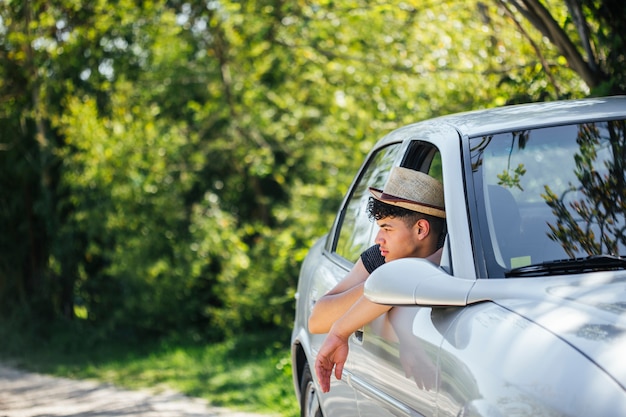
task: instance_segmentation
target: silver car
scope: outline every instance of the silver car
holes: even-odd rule
[[[296,314],[292,337],[293,380],[303,416],[339,417],[447,416],[626,416],[626,257],[626,167],[626,97],[611,97],[510,106],[440,117],[399,128],[378,141],[359,170],[329,231],[311,249],[302,266],[296,298]],[[350,351],[341,380],[332,379],[330,392],[322,394],[313,370],[317,351],[326,336],[310,334],[306,326],[313,304],[347,274],[362,251],[372,245],[377,226],[367,218],[368,187],[382,188],[393,166],[402,166],[426,172],[443,182],[447,216],[447,234],[440,266],[415,258],[395,260],[377,269],[366,281],[365,296],[375,302],[394,306],[390,311],[354,333],[349,340]]]

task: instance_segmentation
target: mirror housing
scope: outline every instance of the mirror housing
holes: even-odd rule
[[[458,278],[448,274],[432,262],[419,258],[404,258],[389,262],[377,268],[365,282],[364,295],[370,300],[378,304],[393,305],[449,306],[466,306],[469,302],[470,293],[476,282],[475,280]]]

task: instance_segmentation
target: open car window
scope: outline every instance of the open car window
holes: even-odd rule
[[[355,262],[363,251],[373,244],[378,229],[376,223],[369,219],[366,210],[370,195],[369,191],[370,187],[382,189],[393,166],[401,166],[429,173],[433,177],[441,181],[442,177],[441,157],[437,148],[430,144],[419,141],[412,141],[408,146],[398,143],[387,146],[374,153],[366,164],[345,205],[340,215],[336,237],[335,253],[350,262]]]

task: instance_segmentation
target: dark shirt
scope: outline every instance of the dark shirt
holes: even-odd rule
[[[371,274],[377,268],[385,263],[385,258],[381,255],[378,243],[365,250],[360,256],[363,263],[367,271]]]

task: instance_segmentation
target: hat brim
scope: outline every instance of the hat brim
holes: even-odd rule
[[[373,198],[386,204],[401,207],[410,210],[442,218],[446,218],[445,211],[442,207],[433,206],[421,203],[384,193],[383,191],[370,186],[369,191]]]

